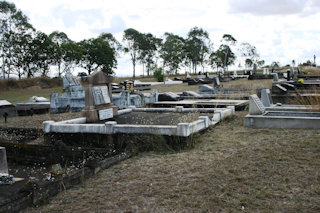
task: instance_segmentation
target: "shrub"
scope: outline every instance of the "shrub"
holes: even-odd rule
[[[152,69],[154,70],[153,75],[155,79],[159,82],[163,82],[164,80],[163,69],[160,67],[156,67],[156,66]]]

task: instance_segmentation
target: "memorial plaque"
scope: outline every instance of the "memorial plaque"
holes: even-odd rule
[[[111,103],[108,91],[108,87],[106,86],[100,86],[96,87],[92,87],[92,92],[94,99],[95,106],[96,105],[100,105],[107,104]]]
[[[111,108],[103,110],[99,110],[99,119],[101,120],[105,120],[111,118],[113,118],[113,109]]]

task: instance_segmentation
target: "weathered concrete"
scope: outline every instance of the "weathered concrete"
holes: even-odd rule
[[[44,123],[44,131],[47,133],[87,133],[108,134],[106,135],[115,134],[119,134],[123,133],[128,134],[143,134],[177,136],[187,137],[194,133],[195,133],[206,128],[214,122],[214,124],[227,116],[234,114],[234,107],[229,108],[213,110],[215,111],[211,120],[208,116],[200,116],[198,120],[190,123],[178,123],[178,125],[138,125],[122,124],[118,124],[114,121],[108,121],[103,124],[87,124],[85,118],[81,118],[65,121],[60,122],[46,121]],[[130,109],[126,109],[125,112],[119,111],[120,114],[129,113],[132,111],[137,111],[154,112],[156,109],[143,109],[132,107]],[[166,109],[171,112],[175,110],[176,112],[184,110],[180,107],[174,109]],[[157,110],[163,113],[164,109],[157,109]],[[207,112],[213,109],[203,110]],[[194,109],[195,112],[199,111],[199,109]],[[188,109],[187,112],[191,112]]]
[[[320,113],[310,112],[303,112],[281,111],[275,111],[271,112],[267,111],[260,100],[256,95],[250,96],[249,114],[245,116],[244,121],[244,125],[248,127],[259,128],[285,128],[308,129],[320,129]]]
[[[227,100],[221,99],[191,99],[191,100],[171,101],[161,101],[152,104],[152,106],[157,107],[169,107],[182,106],[192,108],[197,107],[199,108],[204,107],[208,108],[210,107],[214,108],[218,108],[230,106],[234,106],[236,110],[243,110],[247,105],[248,104],[248,100],[239,100],[225,99]]]

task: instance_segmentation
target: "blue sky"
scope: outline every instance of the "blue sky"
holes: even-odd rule
[[[257,47],[261,57],[268,65],[273,61],[279,61],[282,65],[289,64],[294,60],[299,63],[313,58],[314,53],[317,57],[317,64],[320,64],[320,17],[320,0],[199,0],[195,1],[159,0],[136,0],[132,1],[126,0],[67,0],[27,0],[13,0],[12,2],[30,18],[30,22],[38,29],[48,34],[55,30],[63,31],[72,39],[77,41],[98,36],[102,32],[110,32],[121,42],[124,29],[133,28],[144,33],[151,33],[161,38],[166,31],[183,36],[195,25],[208,31],[216,50],[223,34],[231,34],[240,42],[248,42]],[[131,75],[132,69],[129,57],[122,55],[118,62],[117,75]],[[143,70],[138,66],[138,72]]]

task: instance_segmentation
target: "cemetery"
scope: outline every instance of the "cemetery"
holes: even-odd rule
[[[217,1],[160,3],[148,2],[107,2],[72,1],[29,4],[16,1],[0,0],[0,213],[69,212],[320,212],[320,157],[320,70],[318,54],[319,33],[312,24],[320,20],[318,5],[315,0],[289,3],[257,1],[254,6],[246,1]],[[195,25],[207,26],[206,30]]]

